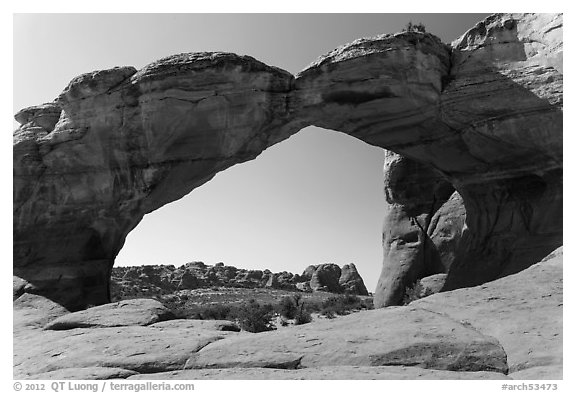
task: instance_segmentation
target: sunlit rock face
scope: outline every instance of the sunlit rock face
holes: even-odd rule
[[[408,257],[417,262],[428,239],[446,232],[456,239],[439,260],[447,276],[445,289],[478,284],[522,269],[536,262],[562,243],[562,15],[500,14],[487,18],[449,46],[430,34],[411,32],[361,39],[328,53],[296,76],[247,57],[221,53],[182,54],[163,59],[138,71],[129,66],[91,73],[75,78],[54,103],[27,109],[15,116],[22,125],[14,134],[14,273],[18,278],[18,293],[39,293],[73,309],[109,301],[108,284],[112,264],[127,235],[147,213],[181,197],[233,164],[254,158],[267,147],[282,140],[309,124],[343,132],[402,156],[386,176],[393,179],[396,169],[408,179],[406,186],[385,186],[392,196],[384,227],[385,268],[394,267],[380,279],[375,297],[376,307],[398,303],[398,288],[420,274],[400,266]],[[466,207],[463,230],[433,227],[436,199],[447,202],[455,189]],[[421,190],[420,196],[401,196],[403,191]],[[404,247],[392,248],[395,240],[404,240]],[[419,228],[424,222],[432,232]]]
[[[46,295],[71,308],[103,303],[109,300],[108,286],[111,268],[128,232],[134,228],[145,214],[182,197],[211,178],[218,172],[236,163],[252,159],[269,146],[286,138],[299,128],[284,127],[287,122],[287,98],[293,84],[293,75],[248,57],[222,53],[180,54],[160,60],[138,71],[131,67],[116,68],[82,75],[74,79],[54,103],[23,110],[15,116],[22,125],[14,134],[14,274],[27,282],[24,291]]]
[[[397,34],[360,39],[336,49],[320,58],[296,76],[295,90],[291,102],[297,116],[314,125],[347,133],[368,143],[391,150],[406,150],[410,145],[423,146],[429,139],[451,134],[447,128],[437,124],[440,112],[439,104],[444,78],[449,74],[450,60],[450,49],[436,37],[429,34],[406,32]]]

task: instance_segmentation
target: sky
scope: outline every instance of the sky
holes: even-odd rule
[[[192,261],[203,261],[209,264],[220,262],[242,268],[301,273],[309,264],[332,263],[343,264],[354,262],[370,291],[374,292],[382,263],[381,233],[384,204],[382,173],[384,151],[341,133],[308,126],[292,137],[266,150],[255,160],[229,168],[185,197],[151,213],[129,234],[115,265],[170,264],[179,265]],[[324,53],[357,38],[400,31],[409,21],[423,23],[429,31],[449,43],[488,14],[373,14],[15,14],[13,20],[13,111],[53,100],[74,77],[85,72],[125,65],[141,68],[152,61],[175,53],[205,51],[221,51],[247,55],[295,74]]]

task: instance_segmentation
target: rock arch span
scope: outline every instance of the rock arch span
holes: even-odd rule
[[[433,198],[445,198],[445,185],[449,183],[461,196],[466,207],[466,226],[444,288],[448,289],[476,284],[529,267],[562,243],[562,16],[545,14],[498,14],[483,20],[449,47],[430,34],[409,32],[357,40],[327,54],[294,77],[286,71],[266,65],[250,57],[224,53],[181,54],[162,59],[139,70],[126,66],[75,77],[54,102],[24,109],[15,116],[21,125],[14,133],[14,251],[15,296],[24,292],[40,293],[72,309],[107,302],[110,271],[127,234],[137,225],[144,215],[183,196],[231,165],[255,158],[263,150],[309,125],[340,131],[398,154],[427,173],[433,187],[420,187]],[[375,300],[378,306],[394,304],[411,271],[401,269],[407,255],[422,245],[423,236],[410,236],[414,226],[384,236],[385,261]],[[392,224],[435,211],[424,203],[408,207],[400,193],[389,187],[390,214],[386,221]]]

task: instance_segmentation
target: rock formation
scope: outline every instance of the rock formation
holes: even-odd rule
[[[339,280],[341,275],[341,271],[340,267],[334,264],[321,264],[315,266],[310,281],[310,287],[314,290],[320,290],[328,292],[340,292],[340,288]]]
[[[241,332],[229,321],[175,320],[155,322],[165,311],[152,300],[125,304],[132,312],[118,313],[123,302],[70,313],[48,299],[27,293],[16,300],[14,310],[14,379],[82,378],[195,379],[344,379],[562,379],[562,250],[559,249],[540,262],[521,272],[479,286],[440,293],[415,301],[407,306],[365,311],[338,318],[256,334]],[[65,330],[49,330],[55,326],[74,328]],[[140,317],[133,312],[139,309],[142,313]]]
[[[135,325],[144,326],[172,318],[168,309],[158,301],[151,299],[133,299],[115,303],[111,303],[64,315],[52,321],[44,326],[44,329],[51,330],[65,330],[79,328],[90,328],[127,326],[131,326]]]
[[[460,173],[451,175],[451,180],[462,197],[466,206],[465,247],[459,249],[447,278],[446,289],[482,283],[495,278],[522,270],[562,244],[562,52],[562,15],[495,15],[478,24],[453,44],[452,65],[448,83],[442,96],[442,120],[451,129],[459,131],[459,138],[467,147],[468,165],[454,157],[453,165],[460,165]]]
[[[404,296],[406,287],[411,287],[417,279],[433,274],[446,272],[450,266],[447,260],[444,265],[437,252],[436,245],[430,238],[430,233],[437,225],[431,226],[433,218],[454,191],[453,187],[435,170],[419,163],[389,151],[385,154],[384,175],[384,184],[386,207],[383,228],[383,241],[384,255],[383,266],[376,290],[378,304],[386,306],[400,304]],[[453,230],[457,231],[462,230],[462,224]]]
[[[158,296],[172,294],[180,290],[217,287],[232,288],[266,288],[310,292],[320,290],[336,293],[346,293],[356,295],[368,295],[365,285],[354,264],[344,265],[342,269],[336,264],[310,265],[302,275],[295,274],[288,272],[273,273],[269,271],[242,269],[218,263],[213,266],[207,265],[202,262],[191,262],[176,268],[172,265],[148,265],[113,268],[111,279],[111,300],[116,301],[135,298]],[[322,271],[314,276],[310,271]]]
[[[341,270],[341,274],[339,280],[339,284],[342,289],[344,293],[363,295],[369,295],[368,291],[365,285],[354,264],[350,263],[343,266]]]
[[[16,294],[41,294],[73,310],[109,302],[109,280],[114,260],[127,235],[146,214],[181,197],[230,166],[250,159],[308,125],[333,129],[394,152],[428,170],[451,185],[460,194],[466,209],[466,224],[451,262],[444,290],[474,285],[520,271],[536,262],[562,243],[562,24],[562,14],[496,14],[479,23],[449,46],[428,33],[408,32],[361,39],[328,53],[296,76],[248,57],[222,53],[177,54],[139,69],[122,67],[85,74],[73,79],[54,102],[20,111],[15,117],[22,125],[14,132],[14,275],[19,278]],[[434,219],[430,206],[402,206],[393,199],[386,221],[405,227],[384,235],[388,265],[402,265],[395,255],[419,259],[427,240],[419,226]],[[382,277],[376,295],[376,307],[394,303],[398,292],[387,283],[411,280],[418,275],[411,267],[391,269],[404,277]],[[415,246],[394,248],[394,241]],[[426,188],[427,197],[438,195],[436,191]]]
[[[138,71],[132,67],[123,67],[84,74],[72,80],[55,102],[21,111],[15,117],[23,124],[14,134],[14,275],[27,281],[23,291],[43,294],[73,309],[109,302],[109,281],[114,259],[128,234],[146,214],[185,195],[231,165],[254,158],[267,147],[286,138],[301,127],[285,128],[288,121],[287,97],[292,88],[294,77],[287,72],[266,65],[250,57],[223,53],[196,53],[176,55],[155,62]]]

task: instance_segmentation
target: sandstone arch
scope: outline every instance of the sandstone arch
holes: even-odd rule
[[[14,291],[40,293],[72,309],[108,302],[108,281],[113,262],[127,235],[147,213],[181,197],[231,165],[255,158],[261,151],[309,125],[340,131],[418,162],[439,179],[449,182],[462,196],[467,209],[465,240],[450,270],[446,288],[472,285],[520,270],[546,255],[562,243],[562,15],[500,15],[486,18],[449,47],[430,34],[410,32],[358,40],[326,55],[296,76],[246,56],[223,53],[182,54],[163,59],[139,70],[124,67],[84,74],[74,79],[53,103],[21,110],[15,117],[22,124],[14,134],[14,275],[22,279]],[[381,278],[375,303],[380,306],[392,304],[402,280],[387,282]],[[392,256],[384,265],[402,263]]]

